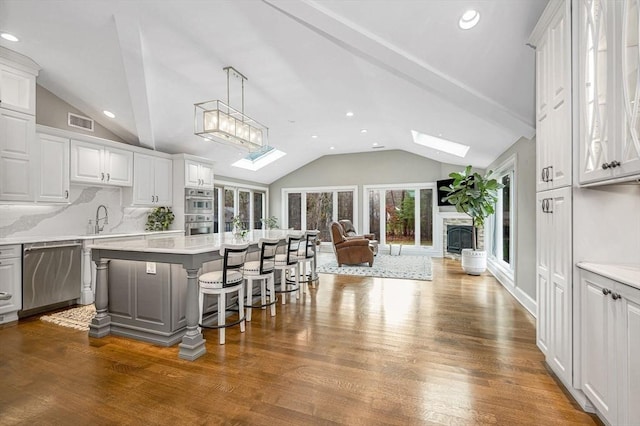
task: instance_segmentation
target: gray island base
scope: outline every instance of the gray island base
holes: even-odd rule
[[[250,232],[243,240],[235,239],[231,233],[189,236],[178,236],[146,240],[94,244],[90,246],[93,260],[96,264],[96,315],[90,324],[89,337],[100,338],[112,334],[131,338],[165,346],[171,346],[179,341],[179,358],[192,361],[206,353],[205,340],[198,326],[198,274],[201,268],[208,269],[220,266],[219,248],[224,243],[236,244],[247,241],[255,251],[260,238],[277,238],[284,240],[288,234],[301,235],[301,231],[268,230]],[[155,274],[146,273],[147,262],[155,263]],[[212,308],[207,306],[205,312]],[[186,270],[186,286],[184,276]]]

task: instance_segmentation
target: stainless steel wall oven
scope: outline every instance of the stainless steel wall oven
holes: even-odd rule
[[[213,233],[213,190],[185,189],[185,232],[187,236]]]

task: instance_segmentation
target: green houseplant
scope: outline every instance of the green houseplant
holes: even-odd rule
[[[175,217],[170,207],[156,207],[149,212],[146,223],[145,230],[150,231],[163,231],[168,230]]]
[[[232,217],[232,223],[233,227],[232,231],[233,235],[237,238],[244,238],[249,231],[246,229],[244,227],[243,221],[240,215],[239,215]]]
[[[279,227],[278,222],[278,218],[274,216],[271,216],[267,218],[262,218],[261,221],[263,225],[263,229],[276,229]]]
[[[462,172],[453,172],[448,175],[454,180],[448,187],[444,186],[439,189],[448,194],[442,200],[454,206],[458,212],[468,214],[472,220],[472,249],[465,249],[462,253],[462,268],[469,274],[478,275],[486,270],[486,251],[477,249],[477,229],[484,226],[485,219],[494,213],[498,195],[498,190],[504,186],[491,176],[493,172],[489,171],[484,175],[472,171],[472,166],[468,165]]]

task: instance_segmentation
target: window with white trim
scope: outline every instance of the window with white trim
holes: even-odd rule
[[[498,266],[512,274],[515,268],[515,260],[514,255],[515,241],[514,237],[515,233],[515,211],[514,207],[515,199],[514,195],[515,191],[515,158],[511,158],[492,175],[504,187],[498,191],[498,198],[495,209],[495,213],[489,217],[487,221],[488,227],[488,234],[491,240],[490,245],[489,256],[490,260]]]

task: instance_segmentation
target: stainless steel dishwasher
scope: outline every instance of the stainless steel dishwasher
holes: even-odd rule
[[[68,240],[66,241],[56,241],[27,244],[23,245],[23,278],[22,285],[23,307],[19,314],[20,318],[49,310],[60,306],[73,304],[81,295],[81,270],[82,242],[78,240]]]

